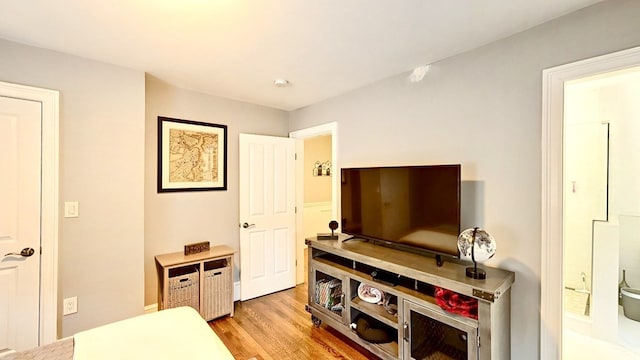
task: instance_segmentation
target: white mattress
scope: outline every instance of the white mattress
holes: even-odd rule
[[[74,360],[111,360],[146,359],[163,360],[176,359],[205,360],[217,359],[221,360],[234,359],[226,347],[200,315],[192,307],[181,307],[161,311],[128,319],[74,334],[75,343]]]

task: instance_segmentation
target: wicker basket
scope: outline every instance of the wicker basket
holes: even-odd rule
[[[193,272],[173,277],[169,277],[168,281],[169,285],[167,305],[166,308],[171,308],[183,306],[190,306],[199,311],[199,273],[196,268]]]
[[[231,267],[226,264],[226,266],[204,271],[203,304],[203,308],[202,315],[206,321],[231,313],[233,308],[232,291],[230,284],[232,284],[231,275],[232,277]]]

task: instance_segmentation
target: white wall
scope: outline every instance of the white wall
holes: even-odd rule
[[[316,236],[319,233],[330,233],[331,229],[327,226],[332,219],[332,206],[330,201],[328,202],[304,203],[303,232],[304,239]]]
[[[640,67],[635,72],[624,76],[624,81],[615,78],[604,85],[601,92],[603,111],[611,120],[611,171],[610,205],[609,210],[612,221],[620,224],[620,269],[618,283],[622,277],[622,269],[626,269],[626,279],[628,284],[633,287],[640,288],[640,152],[638,151],[640,142],[640,104],[638,100],[640,92]]]
[[[608,218],[612,224],[621,226],[620,251],[620,269],[627,269],[627,281],[631,275],[640,286],[640,247],[632,234],[640,229],[636,227],[634,217],[640,217],[640,153],[636,150],[640,139],[640,106],[637,101],[640,91],[640,67],[605,75],[600,75],[574,82],[565,86],[565,120],[567,124],[565,131],[565,188],[568,194],[565,200],[565,213],[569,215],[565,230],[565,249],[570,256],[565,256],[565,285],[579,287],[579,273],[591,268],[591,228],[590,219],[605,219],[603,213],[607,192],[605,186],[590,187],[594,181],[605,182],[605,171],[609,170]],[[606,155],[606,128],[602,121],[610,122],[610,149],[608,170],[604,165],[603,155]],[[578,179],[581,174],[585,176],[577,182],[574,193],[570,181]],[[589,198],[580,198],[586,194]]]
[[[154,256],[165,253],[183,251],[183,246],[188,243],[207,241],[212,245],[227,245],[239,251],[239,217],[238,168],[239,154],[238,133],[247,133],[288,137],[288,116],[286,112],[265,107],[220,98],[178,88],[165,83],[151,76],[147,76],[146,85],[145,206],[144,233],[145,305],[157,303],[157,282]],[[162,193],[156,192],[157,160],[157,116],[161,116],[226,125],[228,129],[227,159],[228,163],[227,191],[209,191]],[[239,257],[236,252],[234,263],[234,280],[239,280],[238,273]]]
[[[63,201],[79,201],[79,218],[59,219],[59,305],[61,314],[62,298],[78,296],[78,313],[64,317],[59,324],[59,336],[69,336],[75,332],[143,313],[143,255],[144,227],[144,108],[145,86],[143,73],[72,56],[0,40],[0,81],[58,90],[60,94],[60,214],[63,214]]]
[[[619,277],[617,280],[618,285],[622,280],[622,269],[626,270],[626,274],[625,278],[628,285],[633,288],[640,289],[640,216],[635,216],[621,215],[619,219],[620,225],[620,266]]]
[[[640,45],[640,2],[631,0],[604,2],[516,35],[458,56],[435,63],[425,79],[419,83],[407,82],[408,73],[381,81],[339,97],[292,112],[290,119],[290,131],[333,121],[337,122],[339,131],[338,158],[342,167],[367,165],[461,163],[463,180],[474,185],[474,204],[469,203],[463,186],[463,227],[476,225],[486,228],[498,241],[497,255],[487,263],[517,272],[512,295],[512,359],[539,359],[541,210],[541,89],[543,69],[570,62]]]
[[[564,250],[566,255],[564,259],[564,285],[578,289],[585,287],[591,291],[592,275],[592,220],[607,221],[608,155],[608,126],[605,122],[612,120],[605,115],[599,98],[602,90],[591,82],[579,82],[566,85],[564,103],[565,115],[563,151],[564,205]],[[584,285],[580,274],[585,274]]]

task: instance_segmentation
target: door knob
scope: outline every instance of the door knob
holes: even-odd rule
[[[242,227],[246,229],[249,228],[253,227],[256,225],[254,224],[249,224],[246,222],[245,221],[242,225]]]
[[[32,256],[35,252],[35,250],[34,249],[29,247],[30,248],[26,248],[22,249],[20,253],[8,253],[4,255],[5,257],[8,256],[19,256],[28,257]]]

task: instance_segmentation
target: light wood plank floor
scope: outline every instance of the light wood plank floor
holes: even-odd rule
[[[229,349],[236,359],[241,360],[257,359],[262,360],[272,360],[335,359],[356,360],[377,359],[377,357],[332,329],[323,324],[319,328],[315,328],[311,321],[311,315],[304,310],[307,302],[307,287],[305,283],[294,288],[247,301],[235,303],[234,318],[226,317],[208,323]]]

